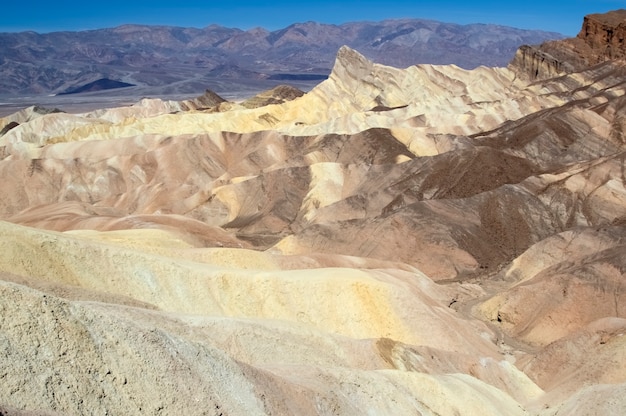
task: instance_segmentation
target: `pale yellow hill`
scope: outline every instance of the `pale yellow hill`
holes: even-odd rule
[[[416,270],[332,268],[286,270],[281,267],[302,260],[240,249],[198,249],[170,233],[160,230],[48,232],[1,222],[0,227],[0,301],[2,337],[13,346],[0,360],[9,387],[18,389],[6,404],[17,408],[46,410],[75,414],[86,411],[123,409],[132,414],[158,410],[197,413],[197,409],[218,408],[234,413],[261,414],[269,411],[317,414],[321,408],[347,415],[373,409],[384,414],[421,410],[424,414],[458,412],[525,414],[518,402],[532,401],[543,392],[507,361],[494,346],[492,332],[478,321],[464,319],[446,305],[457,289],[440,287]]]

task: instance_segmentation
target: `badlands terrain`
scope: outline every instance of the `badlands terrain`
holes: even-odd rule
[[[160,414],[165,415],[626,415],[626,261],[625,114],[626,66],[622,58],[626,11],[586,16],[578,38],[520,48],[508,68],[418,65],[400,69],[373,63],[352,48],[340,47],[330,77],[305,94],[286,85],[240,102],[227,101],[212,92],[182,102],[147,98],[129,106],[71,114],[34,106],[0,118],[0,415]]]

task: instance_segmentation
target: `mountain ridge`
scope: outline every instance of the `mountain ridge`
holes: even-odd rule
[[[189,86],[187,92],[200,92],[206,88],[212,88],[208,81],[216,82],[219,77],[210,75],[210,71],[220,67],[232,67],[234,75],[239,69],[241,79],[246,79],[248,70],[266,77],[281,73],[327,75],[332,67],[336,51],[344,44],[359,50],[372,60],[397,67],[405,67],[419,63],[455,64],[469,69],[480,65],[505,66],[521,43],[539,43],[544,40],[563,37],[555,33],[517,29],[494,25],[461,25],[417,19],[400,19],[377,22],[360,22],[330,25],[313,22],[298,23],[273,31],[256,28],[246,30],[212,25],[202,29],[164,26],[124,25],[113,28],[76,32],[55,32],[40,34],[32,32],[0,33],[0,93],[54,93],[73,88],[104,78],[145,86],[160,87],[181,82]],[[198,91],[196,85],[203,82],[205,86]]]

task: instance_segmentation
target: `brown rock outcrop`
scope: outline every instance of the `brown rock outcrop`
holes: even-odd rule
[[[620,59],[626,56],[626,46],[625,42],[626,34],[626,10],[623,9],[603,14],[593,14],[585,16],[581,30],[576,38],[582,39],[591,49],[594,55],[586,57],[589,64],[594,64],[613,59]]]
[[[517,52],[509,67],[521,76],[531,80],[551,78],[566,73],[583,70],[588,67],[610,60],[620,59],[626,57],[626,45],[624,41],[626,34],[626,10],[621,9],[602,14],[593,14],[585,16],[581,30],[576,37],[555,41],[549,41],[537,46],[524,45]]]

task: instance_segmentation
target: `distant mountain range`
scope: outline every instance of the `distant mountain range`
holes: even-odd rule
[[[49,93],[67,93],[103,79],[146,87],[158,87],[163,91],[190,93],[202,91],[209,86],[219,91],[238,83],[265,80],[299,80],[311,82],[321,79],[330,73],[338,49],[343,45],[356,49],[372,60],[397,67],[406,67],[417,63],[454,64],[464,68],[480,66],[504,66],[511,60],[517,48],[523,44],[537,44],[547,40],[563,38],[560,34],[484,24],[461,25],[413,19],[348,23],[340,25],[330,25],[313,22],[298,23],[273,32],[260,28],[245,30],[212,25],[202,29],[161,26],[126,25],[114,28],[76,32],[59,32],[40,34],[34,32],[0,33],[0,94]]]

